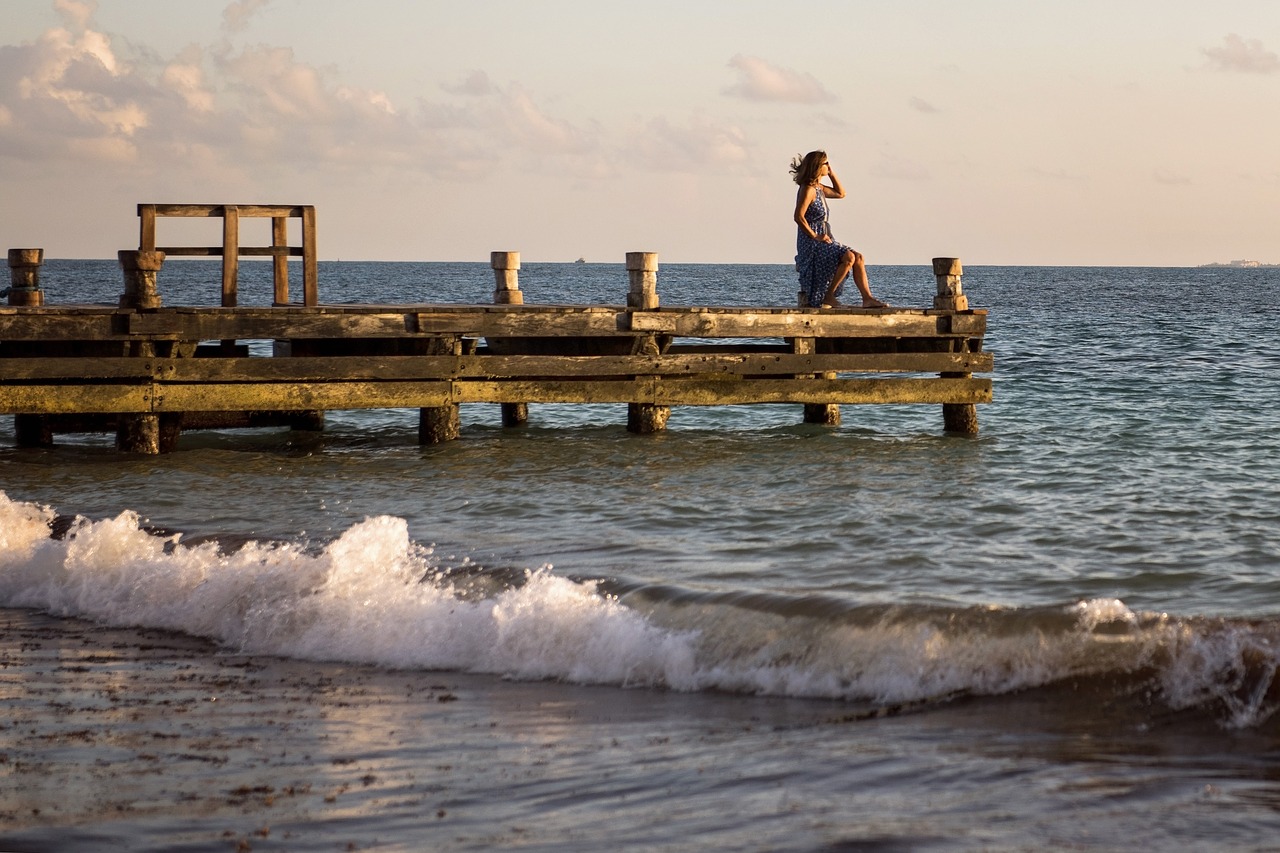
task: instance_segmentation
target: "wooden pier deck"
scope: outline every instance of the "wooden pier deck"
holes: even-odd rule
[[[271,423],[321,429],[325,410],[418,408],[420,441],[431,443],[458,437],[460,403],[502,404],[504,423],[517,426],[528,418],[528,403],[629,403],[628,428],[640,433],[661,430],[671,407],[737,404],[804,404],[804,420],[838,424],[840,404],[941,404],[947,431],[977,432],[976,404],[991,401],[991,385],[992,355],[982,349],[987,312],[957,307],[828,310],[748,307],[658,307],[655,256],[628,257],[631,289],[625,305],[524,305],[517,287],[515,253],[494,253],[495,304],[301,305],[202,307],[160,306],[154,271],[121,253],[126,283],[120,306],[15,304],[0,308],[0,413],[14,415],[18,444],[50,444],[58,431],[114,430],[120,449],[151,454],[172,449],[181,430]],[[958,262],[945,258],[938,274],[940,299],[961,300]],[[246,341],[270,341],[271,356],[249,354]]]

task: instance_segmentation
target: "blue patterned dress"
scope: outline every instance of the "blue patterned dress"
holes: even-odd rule
[[[810,238],[803,228],[797,226],[797,243],[796,266],[799,282],[799,289],[809,307],[820,307],[842,256],[851,248],[838,242],[827,243]],[[827,207],[822,189],[818,188],[814,198],[804,213],[804,218],[816,235],[830,234]],[[843,282],[835,295],[839,296],[843,289]]]

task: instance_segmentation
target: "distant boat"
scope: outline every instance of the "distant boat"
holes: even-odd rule
[[[586,263],[585,258],[581,257],[580,257],[573,263],[580,264],[584,264]]]

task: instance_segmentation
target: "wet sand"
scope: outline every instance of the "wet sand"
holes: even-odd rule
[[[181,634],[114,628],[0,609],[0,849],[15,851],[163,850],[168,851],[521,850],[898,850],[1029,849],[1070,846],[1109,850],[1134,832],[1157,846],[1183,842],[1223,849],[1261,849],[1280,827],[1275,732],[1225,734],[1200,722],[1131,720],[1121,708],[1099,715],[1089,694],[1048,690],[1011,700],[960,700],[926,712],[876,717],[844,703],[511,682],[484,676],[388,670],[235,655]]]
[[[614,791],[600,777],[617,781],[647,745],[666,745],[694,730],[716,739],[745,731],[831,714],[830,704],[773,699],[753,704],[753,717],[739,718],[732,699],[537,683],[515,683],[485,676],[397,671],[234,655],[192,637],[154,630],[116,629],[20,611],[0,610],[0,691],[6,711],[0,735],[0,850],[100,850],[105,849],[232,850],[486,849],[567,842],[592,847],[608,829],[607,810],[595,808]],[[661,798],[661,790],[635,794]]]

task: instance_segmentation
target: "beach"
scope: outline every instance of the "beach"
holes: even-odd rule
[[[437,447],[418,447],[414,412],[331,413],[320,435],[269,429],[184,434],[172,455],[118,456],[108,436],[62,435],[54,448],[0,448],[0,691],[0,850],[798,850],[1273,849],[1280,823],[1277,657],[1280,531],[1275,422],[1280,401],[1271,313],[1280,285],[1275,270],[977,267],[965,275],[971,301],[992,311],[988,347],[996,353],[995,401],[980,407],[978,437],[944,436],[936,407],[845,407],[840,428],[802,424],[798,405],[675,410],[663,435],[628,435],[624,407],[537,406],[523,429],[503,429],[495,406],[464,407],[462,438]],[[484,264],[322,264],[322,275],[373,282],[360,297],[482,299]],[[759,304],[791,284],[784,266],[672,266],[659,275],[664,304]],[[621,265],[559,264],[521,270],[529,300],[609,302],[626,285]],[[120,284],[108,262],[51,262],[49,297],[108,300]],[[878,295],[901,305],[929,298],[928,268],[873,268]],[[170,299],[217,298],[195,273],[168,280]]]

